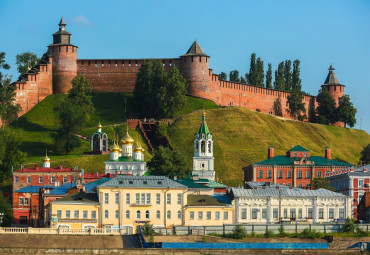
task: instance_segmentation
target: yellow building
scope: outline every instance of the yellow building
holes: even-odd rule
[[[51,218],[50,227],[53,228],[65,228],[78,229],[95,228],[99,228],[98,219],[100,204],[99,206],[98,195],[95,193],[86,193],[80,192],[71,194],[57,200],[50,202],[50,214]]]
[[[187,187],[164,176],[131,176],[119,175],[119,176],[99,186],[98,189],[99,200],[101,205],[99,219],[99,225],[107,229],[130,228],[134,234],[136,232],[137,226],[149,223],[156,227],[161,227],[170,228],[176,226],[184,225],[184,209],[187,202]]]
[[[216,195],[212,196],[206,195],[187,195],[187,204],[184,208],[184,213],[185,217],[184,226],[217,226],[225,224],[235,224],[234,204],[227,195]]]

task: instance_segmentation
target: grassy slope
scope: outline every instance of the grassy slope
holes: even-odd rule
[[[346,161],[356,165],[360,157],[360,153],[364,146],[370,143],[370,135],[361,130],[348,129],[322,125],[283,120],[265,114],[253,112],[244,108],[234,107],[227,108],[207,110],[207,123],[210,130],[214,136],[214,150],[216,174],[224,183],[232,185],[242,184],[244,178],[242,168],[252,163],[266,159],[268,145],[274,145],[275,149],[275,155],[285,155],[285,152],[293,145],[300,145],[310,150],[313,155],[323,156],[325,146],[331,146],[333,159]],[[169,128],[169,137],[174,147],[179,149],[184,152],[188,160],[189,164],[192,164],[194,134],[197,132],[200,125],[202,112],[198,111],[181,117]]]

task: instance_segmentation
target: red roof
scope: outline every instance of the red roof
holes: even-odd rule
[[[51,168],[35,166],[36,167],[31,167],[25,168],[15,171],[15,173],[30,172],[80,172],[77,170],[72,169],[74,168],[61,168],[63,167],[55,168]]]
[[[109,177],[109,174],[103,173],[84,173],[84,179],[91,179],[102,178]]]

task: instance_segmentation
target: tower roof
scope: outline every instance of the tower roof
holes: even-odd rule
[[[65,27],[66,24],[62,15],[60,22],[59,21],[59,26],[63,26],[64,25]]]
[[[202,118],[202,122],[200,127],[197,133],[199,136],[199,138],[202,138],[203,133],[204,135],[204,137],[207,138],[209,134],[212,134],[209,131],[206,121],[206,117],[205,117],[206,115],[204,111]]]
[[[195,40],[191,46],[188,50],[183,56],[207,56],[207,57],[209,56],[205,54],[199,45],[196,40]]]
[[[329,72],[325,81],[323,85],[338,85],[345,86],[341,84],[340,84],[336,76],[334,71],[335,69],[332,65],[332,63],[329,68],[328,67]]]

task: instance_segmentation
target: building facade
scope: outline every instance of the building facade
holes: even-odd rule
[[[274,148],[271,146],[268,147],[268,159],[254,163],[244,168],[244,179],[245,183],[250,182],[271,182],[277,184],[281,184],[293,187],[297,187],[301,188],[306,187],[310,187],[310,184],[313,178],[319,177],[323,178],[325,173],[331,172],[344,169],[350,167],[351,165],[347,163],[337,161],[331,159],[331,149],[328,147],[325,148],[325,157],[317,156],[311,156],[310,151],[298,145],[286,152],[286,156],[274,156]]]
[[[324,175],[324,178],[330,182],[330,186],[334,188],[335,191],[351,197],[352,199],[352,206],[353,210],[351,216],[357,220],[357,206],[361,200],[365,193],[370,191],[370,165],[365,166],[357,167],[351,167],[341,170],[331,172]]]

